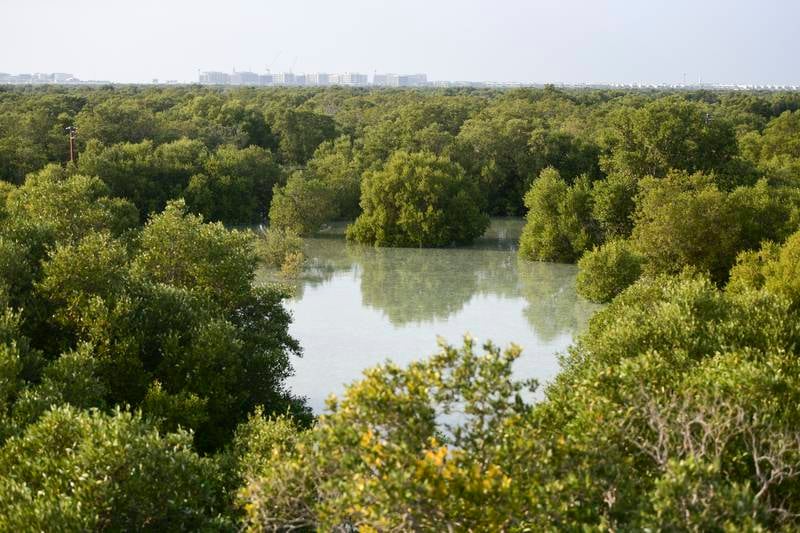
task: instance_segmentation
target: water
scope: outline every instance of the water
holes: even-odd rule
[[[523,355],[514,365],[519,378],[535,378],[542,383],[553,377],[559,368],[557,354],[563,353],[598,307],[576,296],[574,285],[576,268],[572,265],[518,261],[516,248],[523,221],[516,219],[494,219],[485,236],[469,248],[421,249],[376,248],[345,243],[342,225],[305,240],[307,264],[296,282],[296,296],[286,303],[294,318],[289,332],[299,340],[305,354],[292,362],[296,372],[287,384],[295,394],[306,396],[315,412],[322,412],[326,396],[343,392],[344,386],[359,378],[363,370],[389,359],[402,364],[437,352],[437,336],[458,345],[466,332],[481,342],[491,340],[503,348],[513,342],[523,347]],[[278,280],[276,272],[265,268],[259,274],[259,282]]]

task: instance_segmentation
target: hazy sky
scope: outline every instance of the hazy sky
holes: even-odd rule
[[[198,70],[262,70],[305,72],[426,72],[429,79],[541,82],[682,82],[685,73],[687,80],[722,83],[800,84],[800,0],[789,0],[309,0],[0,0],[0,72],[70,72],[83,79],[105,79],[122,82],[148,81],[153,78],[196,81]]]

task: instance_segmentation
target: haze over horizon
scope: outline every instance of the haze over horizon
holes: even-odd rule
[[[713,0],[697,3],[686,0],[639,2],[621,0],[497,1],[460,0],[385,2],[362,0],[277,2],[250,0],[231,0],[222,4],[208,0],[142,0],[133,5],[97,0],[26,0],[0,6],[0,15],[8,23],[0,37],[0,73],[69,72],[83,79],[102,79],[117,82],[147,82],[154,78],[196,82],[198,70],[294,71],[299,72],[427,73],[430,80],[461,80],[536,83],[678,83],[699,81],[722,84],[800,85],[800,56],[795,36],[800,3],[784,0]]]

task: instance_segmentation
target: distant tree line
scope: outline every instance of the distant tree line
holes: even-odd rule
[[[367,176],[392,174],[391,159],[399,152],[411,154],[415,164],[403,168],[412,173],[427,167],[433,156],[451,161],[449,172],[481,213],[467,225],[479,224],[481,216],[519,216],[531,209],[525,203],[545,193],[542,183],[534,194],[529,192],[544,170],[552,169],[570,190],[546,201],[576,202],[574,206],[552,207],[561,214],[532,212],[547,227],[547,240],[526,246],[526,256],[538,259],[574,261],[587,249],[630,231],[638,181],[645,177],[662,178],[675,171],[707,174],[722,191],[753,185],[762,177],[775,186],[793,186],[797,171],[796,137],[800,97],[795,93],[683,92],[532,89],[501,90],[463,89],[372,91],[363,89],[248,89],[108,87],[102,88],[6,88],[0,91],[0,179],[16,184],[48,163],[63,163],[68,155],[65,126],[78,127],[78,163],[67,168],[70,173],[101,177],[114,195],[134,202],[142,221],[174,199],[185,198],[189,211],[233,225],[269,221],[302,234],[312,232],[331,219],[355,220],[364,212],[361,228],[379,223],[374,213],[393,209],[362,198],[361,184]],[[450,208],[434,198],[444,193],[438,188],[427,193],[424,207],[407,197],[407,205],[454,228],[465,221],[449,219]],[[435,246],[457,242],[461,237],[422,236],[401,224],[388,232],[410,232],[405,238],[380,244]]]

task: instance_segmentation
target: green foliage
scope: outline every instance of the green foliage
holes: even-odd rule
[[[744,252],[737,257],[737,262],[731,271],[731,277],[727,289],[734,292],[742,292],[754,289],[764,289],[788,298],[794,306],[800,305],[800,244],[800,231],[790,236],[783,245],[779,246],[771,242],[765,242],[759,251]]]
[[[139,251],[132,265],[132,271],[147,281],[166,284],[181,288],[202,292],[224,308],[233,305],[250,292],[257,260],[252,237],[246,232],[228,231],[219,223],[203,223],[202,217],[187,214],[184,202],[178,201],[168,205],[164,212],[152,218],[143,229],[139,242]]]
[[[597,91],[559,89],[387,91],[336,89],[88,88],[15,88],[0,91],[0,475],[0,530],[192,530],[293,528],[357,530],[795,530],[800,512],[800,384],[799,253],[800,211],[798,133],[800,99],[790,93]],[[469,243],[487,227],[483,207],[495,214],[521,214],[524,198],[529,211],[519,253],[527,259],[579,261],[578,289],[589,298],[610,301],[563,359],[563,371],[533,405],[526,385],[512,380],[511,367],[520,350],[442,346],[441,353],[403,369],[389,363],[368,372],[308,430],[309,411],[284,388],[300,346],[289,335],[284,289],[252,287],[259,254],[289,271],[302,265],[300,233],[312,233],[328,220],[357,218],[350,239],[390,246],[440,246]],[[459,288],[446,296],[425,273],[436,259],[421,256],[395,286],[421,286],[419,302],[431,317],[464,305],[487,277],[515,272],[490,260],[458,275]],[[570,313],[572,274],[547,278],[535,264],[519,262],[518,290],[553,313]],[[388,269],[363,269],[364,301],[402,325],[409,305],[385,290]],[[273,226],[262,241],[203,220],[242,224],[263,221],[269,212]],[[78,162],[65,167],[67,125],[79,126]],[[549,340],[559,335],[539,312],[531,324]],[[243,510],[231,507],[237,491]]]
[[[243,495],[251,529],[258,530],[290,526],[328,530],[353,526],[363,530],[420,529],[498,530],[508,528],[530,511],[525,497],[516,490],[510,471],[516,436],[512,424],[529,409],[520,398],[526,384],[511,381],[511,365],[521,351],[513,346],[504,352],[489,344],[479,353],[469,338],[460,349],[443,344],[439,353],[426,361],[412,364],[406,370],[390,364],[367,371],[363,380],[349,387],[341,400],[330,399],[329,411],[312,430],[297,436],[280,420],[262,424],[257,445],[271,454],[272,460],[255,465],[252,478]]]
[[[107,229],[117,235],[134,226],[138,218],[135,209],[129,202],[109,197],[109,190],[99,178],[88,177],[79,175],[68,177],[60,167],[50,165],[37,173],[30,175],[24,184],[10,193],[7,199],[7,211],[10,218],[9,224],[40,224],[50,228],[57,240],[74,241],[92,231]]]
[[[489,223],[488,217],[479,210],[480,200],[477,186],[465,176],[461,167],[446,158],[427,153],[416,153],[396,152],[382,170],[368,173],[363,177],[361,201],[363,212],[348,230],[348,239],[378,246],[432,247],[469,243],[484,233]]]
[[[565,486],[551,484],[555,503],[578,493],[582,506],[565,512],[580,523],[600,521],[599,511],[587,516],[580,511],[589,508],[608,509],[607,519],[621,526],[642,521],[641,526],[704,530],[717,517],[720,527],[753,524],[766,528],[786,521],[788,508],[796,505],[783,498],[798,491],[797,478],[785,474],[800,450],[795,427],[798,367],[793,353],[800,331],[800,323],[782,298],[763,293],[723,294],[704,278],[659,278],[643,280],[624,292],[593,318],[589,330],[571,350],[563,371],[547,391],[547,400],[535,408],[539,434],[554,441],[552,473],[582,465],[592,474]]]
[[[322,226],[324,222],[329,221],[335,217],[336,209],[334,193],[327,183],[320,180],[307,178],[302,172],[294,172],[285,185],[275,187],[274,196],[269,213],[270,226],[299,235],[308,235],[317,232]]]
[[[755,496],[748,486],[728,482],[717,463],[693,457],[681,460],[672,460],[666,466],[665,472],[657,481],[651,497],[653,511],[644,517],[643,524],[647,529],[663,531],[756,531],[763,530],[758,521],[760,510],[755,504]]]
[[[208,220],[242,224],[256,222],[265,219],[272,197],[272,188],[280,181],[281,171],[269,151],[253,146],[243,149],[227,146],[223,146],[207,159],[203,168],[203,173],[192,176],[185,191],[187,204],[192,210],[201,214]]]
[[[157,146],[149,139],[138,143],[130,142],[106,145],[96,140],[89,141],[82,153],[77,166],[77,171],[90,176],[99,176],[108,186],[113,195],[128,199],[138,206],[142,219],[149,213],[161,210],[169,199],[179,196],[186,186],[190,176],[201,171],[204,162],[208,156],[206,148],[200,141],[194,140],[183,139]]]
[[[299,354],[299,345],[286,333],[290,318],[280,303],[286,296],[282,289],[253,289],[254,272],[259,262],[251,234],[227,230],[220,224],[205,224],[199,216],[187,214],[182,201],[172,203],[138,232],[130,228],[120,236],[124,224],[109,206],[102,182],[77,176],[67,177],[58,168],[48,168],[8,196],[9,215],[0,223],[0,272],[4,296],[22,311],[7,316],[15,332],[3,349],[3,378],[9,384],[0,416],[0,437],[21,432],[54,405],[70,404],[82,408],[109,408],[119,404],[139,407],[168,431],[181,427],[195,429],[198,448],[208,452],[218,449],[230,439],[236,426],[259,404],[269,413],[291,411],[301,420],[307,420],[307,410],[284,389],[283,380],[291,373],[290,354]],[[42,355],[49,363],[40,365]]]
[[[169,200],[185,195],[191,208],[212,220],[223,220],[230,223],[248,223],[263,219],[270,201],[272,186],[280,180],[281,170],[268,150],[254,146],[241,149],[234,146],[221,146],[211,154],[199,140],[183,139],[157,146],[148,140],[137,143],[123,143],[106,146],[96,141],[89,142],[79,161],[78,170],[87,175],[100,176],[114,195],[129,199],[137,205],[143,218],[148,214],[160,211]]]
[[[521,92],[501,98],[465,122],[455,141],[456,158],[464,167],[469,175],[478,179],[488,204],[489,212],[496,215],[518,215],[523,213],[522,198],[533,180],[547,167],[554,167],[566,181],[571,182],[585,173],[594,178],[599,176],[597,147],[591,140],[578,136],[569,123],[577,111],[574,102],[564,94],[553,90],[535,96]]]
[[[572,262],[598,242],[597,224],[592,215],[592,204],[591,187],[586,177],[580,178],[571,186],[562,180],[557,170],[549,168],[544,170],[525,196],[525,204],[528,209],[526,224],[521,237],[519,251],[521,257],[531,260],[543,261]]]
[[[359,205],[361,164],[356,160],[352,143],[345,137],[323,143],[317,150],[305,169],[294,172],[283,186],[276,186],[269,212],[270,226],[286,229],[302,235],[311,234],[319,230],[324,223],[336,219],[355,219],[360,212]]]
[[[615,115],[605,140],[607,154],[601,158],[601,163],[607,173],[629,174],[640,178],[647,176],[664,177],[673,169],[691,173],[717,171],[724,174],[738,152],[733,129],[725,121],[714,115],[714,110],[709,106],[700,102],[690,101],[678,96],[670,96],[655,100],[639,109],[623,109]]]
[[[149,139],[154,139],[161,135],[158,120],[155,115],[138,101],[123,97],[107,99],[95,105],[90,105],[82,109],[76,117],[75,123],[82,137],[88,139],[96,139],[105,144],[111,144],[125,142],[137,143]]]
[[[223,526],[219,515],[223,508],[218,483],[218,473],[213,461],[199,457],[192,449],[192,436],[184,431],[162,435],[139,416],[117,411],[110,415],[94,412],[82,412],[67,406],[50,411],[18,437],[11,438],[0,449],[0,469],[4,474],[0,480],[0,529],[11,531],[46,530],[125,530],[184,531]]]
[[[67,404],[78,409],[101,408],[106,407],[105,400],[108,392],[99,375],[100,369],[99,361],[95,358],[92,345],[84,343],[75,350],[62,354],[43,369],[40,382],[21,391],[13,407],[13,420],[16,429],[24,428],[38,419],[46,412],[53,407]]]
[[[321,144],[307,164],[303,174],[309,179],[316,179],[323,182],[332,198],[335,208],[334,217],[338,219],[353,220],[360,214],[359,200],[360,196],[360,183],[363,166],[360,150],[346,137],[341,137],[333,141],[328,141]]]
[[[319,145],[336,137],[336,128],[334,120],[329,116],[310,111],[294,110],[290,109],[279,116],[275,123],[275,130],[279,137],[279,153],[286,162],[296,164],[303,164],[311,158]]]
[[[303,254],[303,239],[296,233],[289,230],[281,229],[270,227],[264,231],[263,237],[259,242],[259,249],[260,256],[268,265],[278,268],[283,267],[293,257]]]
[[[605,239],[625,238],[631,235],[633,227],[633,216],[635,208],[635,200],[638,190],[638,179],[632,176],[623,174],[611,174],[606,179],[594,181],[592,189],[592,215],[597,220]]]
[[[765,173],[773,183],[782,183],[797,187],[800,171],[800,117],[800,111],[786,111],[774,118],[768,123],[761,133],[754,131],[743,136],[741,140],[743,155],[758,166],[759,170]]]
[[[730,193],[719,190],[709,177],[699,174],[691,176],[676,173],[660,180],[649,178],[640,182],[641,193],[637,198],[633,232],[631,238],[635,249],[645,257],[647,273],[679,273],[685,266],[709,273],[714,281],[724,283],[739,251],[756,248],[762,240],[782,240],[792,228],[792,206],[787,197],[778,196],[762,182],[754,187],[739,188]]]
[[[615,240],[607,242],[601,246],[585,253],[578,262],[578,273],[576,283],[577,293],[591,301],[605,303],[611,300],[640,277],[642,268],[642,258],[631,249],[631,245],[626,240]]]
[[[231,447],[239,469],[237,473],[241,479],[247,482],[255,481],[262,475],[273,467],[273,460],[282,448],[292,447],[296,443],[301,432],[301,428],[289,417],[283,415],[271,418],[265,416],[262,408],[258,406],[248,420],[237,428]]]

